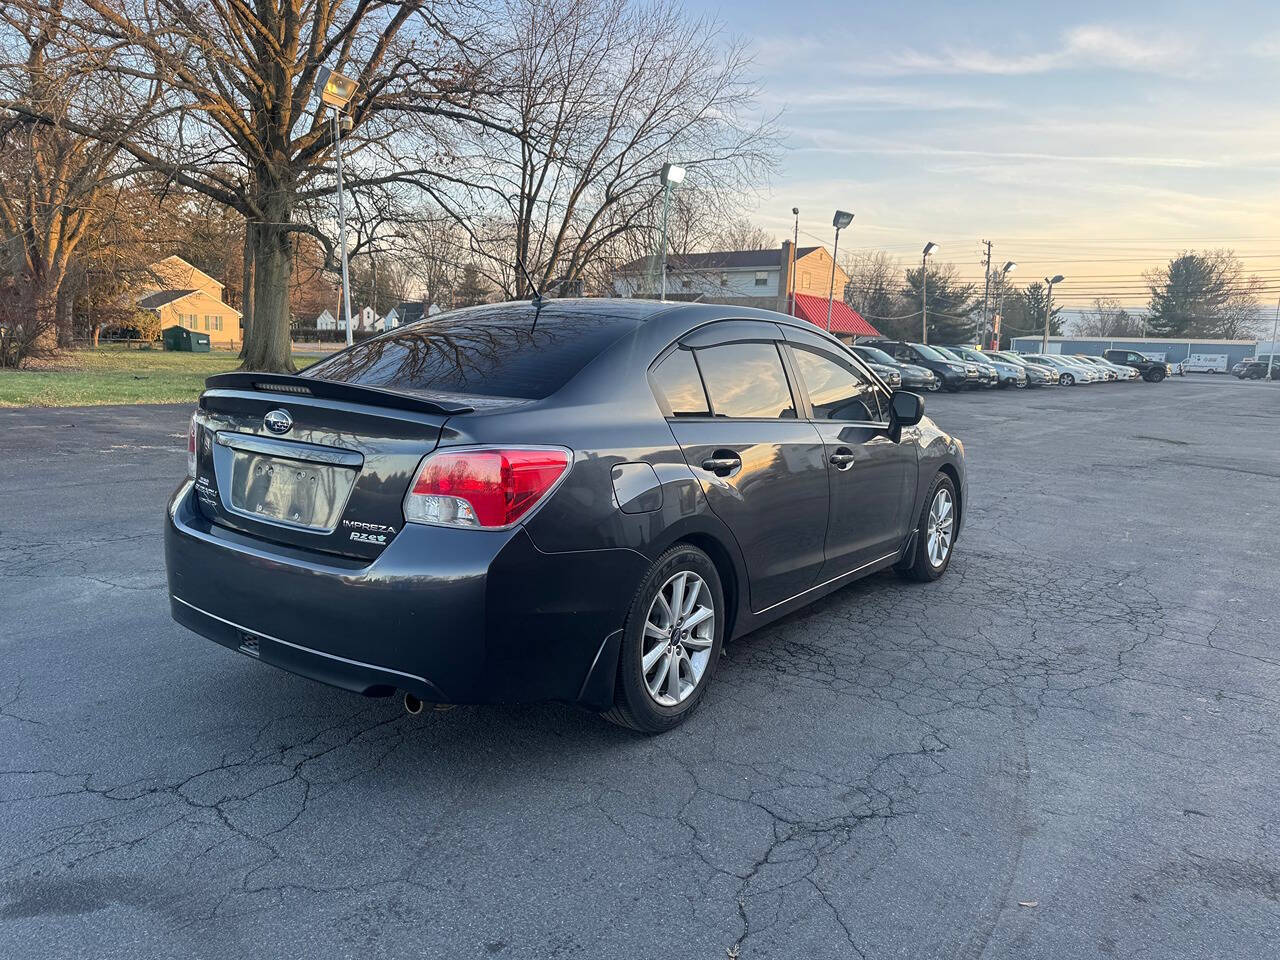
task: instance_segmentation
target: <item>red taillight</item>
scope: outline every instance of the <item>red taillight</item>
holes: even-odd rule
[[[560,449],[473,448],[456,451],[438,451],[425,458],[404,504],[405,521],[468,527],[499,528],[513,524],[529,512],[550,490],[567,470],[571,459],[569,451]]]
[[[197,419],[195,414],[193,414],[189,426],[187,456],[187,474],[190,479],[195,479],[197,472]]]

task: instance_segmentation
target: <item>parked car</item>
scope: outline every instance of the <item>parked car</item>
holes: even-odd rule
[[[164,527],[170,613],[181,625],[256,660],[371,697],[401,691],[411,713],[428,701],[473,703],[554,700],[577,703],[640,731],[661,732],[687,719],[712,681],[723,645],[861,577],[888,568],[926,582],[946,573],[967,506],[963,444],[926,418],[920,395],[888,391],[837,341],[802,320],[741,307],[634,300],[564,300],[471,307],[396,328],[323,359],[298,376],[235,372],[210,377],[189,426],[187,477],[171,498]]]
[[[943,346],[935,346],[934,348],[947,359],[957,361],[975,369],[977,373],[977,386],[992,388],[998,387],[999,379],[996,369],[985,362],[976,362],[965,358],[961,356],[951,348]]]
[[[1028,387],[1055,385],[1059,384],[1059,371],[1050,365],[1031,362],[1024,357],[1010,351],[992,351],[992,355],[1006,361],[1021,366],[1027,373],[1027,383]]]
[[[1113,363],[1100,356],[1077,354],[1077,358],[1089,361],[1095,365],[1114,372],[1117,380],[1126,381],[1139,379],[1138,371],[1131,367]]]
[[[1058,371],[1060,385],[1067,386],[1097,382],[1101,378],[1099,374],[1076,363],[1071,362],[1061,355],[1048,355],[1030,354],[1025,356],[1033,362],[1046,364],[1053,367]]]
[[[1267,378],[1268,372],[1268,362],[1257,360],[1253,360],[1244,363],[1239,373],[1235,375],[1240,379],[1263,379]],[[1273,379],[1280,374],[1280,365],[1275,365],[1272,370]]]
[[[1122,377],[1116,367],[1105,361],[1084,354],[1073,354],[1070,359],[1080,362],[1102,374],[1104,382],[1116,382]],[[1123,375],[1128,379],[1128,374]]]
[[[1233,365],[1230,370],[1231,375],[1238,377],[1248,364],[1255,362],[1255,358],[1245,358]]]
[[[1160,382],[1172,373],[1172,368],[1168,363],[1162,360],[1154,360],[1134,350],[1121,348],[1105,350],[1103,354],[1104,358],[1111,362],[1132,367],[1148,382]]]
[[[939,378],[941,388],[953,392],[967,386],[979,386],[979,379],[976,367],[946,357],[930,346],[913,342],[879,339],[865,342],[859,345],[872,346],[884,351],[900,362],[924,367],[932,372]]]
[[[874,367],[877,364],[895,369],[900,375],[902,388],[910,390],[922,390],[935,391],[942,385],[939,377],[927,368],[914,364],[901,362],[879,348],[865,344],[854,344],[847,348]]]
[[[1004,360],[987,351],[979,351],[969,347],[951,346],[948,350],[966,360],[983,364],[993,369],[997,375],[999,388],[1011,387],[1024,388],[1029,384],[1025,367]]]

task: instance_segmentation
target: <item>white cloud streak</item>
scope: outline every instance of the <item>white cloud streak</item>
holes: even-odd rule
[[[877,68],[900,74],[995,75],[1028,75],[1075,69],[1106,68],[1140,72],[1187,72],[1194,61],[1194,45],[1188,41],[1171,36],[1132,35],[1104,25],[1086,25],[1067,31],[1056,49],[1030,53],[1016,54],[1000,50],[990,50],[945,48],[938,53],[908,50],[892,55]]]

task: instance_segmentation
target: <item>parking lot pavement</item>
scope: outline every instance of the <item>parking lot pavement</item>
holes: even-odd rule
[[[972,501],[953,566],[939,584],[910,586],[886,574],[853,586],[731,647],[704,705],[686,726],[659,738],[638,737],[564,706],[458,709],[408,718],[395,700],[369,701],[291,677],[184,632],[168,619],[159,529],[164,501],[184,469],[185,409],[0,410],[0,957],[802,957],[1273,957],[1280,914],[1280,745],[1280,639],[1274,518],[1280,475],[1280,388],[1205,376],[1164,382],[928,397],[929,413],[967,443]]]

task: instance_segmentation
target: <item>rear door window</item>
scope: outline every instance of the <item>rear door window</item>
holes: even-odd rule
[[[660,399],[665,401],[669,415],[676,417],[710,416],[710,410],[703,384],[691,350],[678,348],[660,363],[652,373],[654,383],[661,395]]]
[[[772,342],[743,342],[717,345],[696,350],[696,357],[715,417],[770,419],[792,419],[796,417],[795,406],[776,344]]]
[[[801,378],[809,395],[815,419],[866,422],[877,422],[881,420],[877,391],[851,364],[844,363],[831,356],[794,343],[792,349]]]

